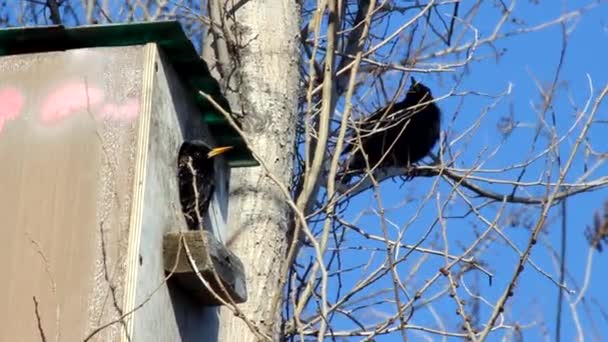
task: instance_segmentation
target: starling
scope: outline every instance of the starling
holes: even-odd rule
[[[361,140],[353,137],[350,145],[346,147],[344,153],[350,153],[347,173],[342,182],[347,183],[353,174],[363,173],[367,166],[362,150],[367,156],[370,167],[408,167],[417,162],[427,155],[439,139],[440,127],[440,110],[434,102],[430,89],[412,77],[412,84],[404,100],[384,107],[356,124],[357,130]]]
[[[215,187],[215,166],[214,157],[224,153],[234,147],[230,146],[210,148],[206,143],[198,140],[184,142],[180,148],[178,159],[178,180],[182,210],[185,216],[188,228],[191,230],[199,229],[202,225],[203,216],[207,212]]]

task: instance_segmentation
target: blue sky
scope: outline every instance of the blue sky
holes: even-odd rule
[[[512,92],[486,113],[477,130],[451,148],[457,156],[454,167],[469,168],[483,162],[483,169],[501,169],[522,161],[546,148],[550,137],[542,131],[537,143],[532,145],[540,121],[536,110],[542,103],[536,81],[545,89],[553,80],[560,58],[563,40],[560,24],[536,32],[500,39],[491,47],[482,45],[476,52],[477,56],[488,55],[496,51],[502,51],[500,58],[488,58],[470,63],[467,69],[439,75],[413,74],[417,79],[430,86],[435,96],[439,97],[451,91],[458,93],[475,92],[497,95],[512,87]],[[566,132],[591,94],[595,98],[608,82],[608,73],[604,61],[608,60],[608,31],[603,21],[608,19],[608,7],[600,5],[565,23],[569,37],[553,106],[547,112],[545,120],[555,119],[558,136]],[[400,181],[387,180],[381,186],[380,191],[387,218],[402,229],[422,205],[421,213],[405,231],[401,242],[415,244],[431,227],[431,233],[421,246],[439,249],[443,248],[440,226],[430,226],[437,216],[436,197],[445,201],[452,188],[443,180],[435,191],[432,187],[433,179],[418,178],[402,186]],[[515,295],[507,304],[506,323],[521,323],[524,340],[554,340],[557,288],[549,279],[528,265],[517,284]],[[582,285],[589,247],[583,231],[608,198],[606,189],[574,196],[566,204],[567,229],[566,286],[577,290]],[[608,324],[605,305],[601,309],[594,302],[608,304],[606,266],[606,255],[595,252],[590,285],[578,310],[585,337],[590,340],[608,336]],[[471,272],[463,277],[469,286],[475,285],[482,296],[492,303],[499,298],[515,269],[518,255],[495,236],[498,242],[490,244],[481,257],[494,277],[490,287],[487,277],[480,272]],[[491,97],[469,94],[446,99],[439,104],[443,111],[443,128],[449,142],[470,126],[495,99]],[[370,263],[369,269],[350,272],[341,279],[343,293],[385,260],[380,255],[384,244],[350,233],[344,246],[364,248],[342,252],[342,269]],[[559,252],[561,233],[560,207],[556,205],[552,210],[531,258],[538,267],[555,279],[559,278],[554,256]],[[507,22],[500,32],[508,32],[523,27],[531,27],[557,18],[564,12],[583,5],[581,1],[564,6],[549,2],[538,4],[521,1],[516,8],[514,17],[525,21],[525,26]],[[485,227],[473,214],[463,218],[450,218],[445,221],[450,253],[457,255],[474,240]],[[383,236],[379,217],[369,211],[379,207],[369,191],[351,200],[344,216],[371,234]],[[539,206],[508,205],[505,213],[521,213],[521,220],[511,227],[500,221],[505,235],[521,250],[529,240],[531,223],[535,223],[539,216]],[[490,2],[485,2],[473,24],[479,31],[481,39],[488,37],[494,28],[498,12]],[[444,318],[447,330],[458,332],[456,306],[447,295],[434,305],[437,314]],[[423,285],[443,264],[443,258],[430,257],[416,273],[411,292]],[[608,153],[608,140],[605,123],[596,123],[589,130],[588,141],[596,151]],[[552,169],[555,181],[557,168],[543,158],[529,166],[521,181],[536,181]],[[589,168],[597,162],[597,158],[585,158],[581,147],[565,180],[574,183],[585,171],[585,163]],[[364,324],[372,324],[395,312],[393,304],[374,305],[360,316]],[[562,341],[571,341],[577,336],[571,314],[566,302],[563,309]],[[457,196],[444,213],[445,217],[460,217],[469,210]],[[430,312],[420,309],[409,324],[438,327]],[[559,146],[563,164],[566,160],[581,129],[579,124],[573,134]],[[397,268],[403,280],[420,260],[420,254],[415,253]],[[517,126],[507,138],[500,133],[498,125],[510,114]],[[365,294],[388,289],[393,285],[388,274],[375,284]],[[512,181],[520,173],[516,171],[476,175]],[[520,196],[544,196],[546,189],[539,186],[517,191]],[[397,72],[384,76],[387,87],[394,92],[402,75]],[[501,193],[510,193],[512,186],[480,183],[483,188]],[[357,329],[352,321],[336,316],[336,329]],[[496,215],[499,205],[493,204],[479,211],[491,220]],[[608,168],[604,162],[586,181],[605,176]],[[488,306],[481,305],[479,315],[483,324],[490,313]],[[607,120],[605,103],[597,113],[597,120]],[[439,340],[439,336],[409,332],[409,336],[415,339],[424,336]],[[379,341],[401,340],[400,334],[378,337]],[[390,31],[405,22],[405,18],[386,25]],[[438,281],[429,292],[441,291],[446,282]],[[504,330],[488,339],[492,341],[505,337]],[[430,192],[434,191],[429,202],[423,205],[422,198]],[[390,291],[374,298],[393,298]],[[389,235],[396,237],[398,230],[389,228]],[[470,299],[460,286],[458,295]],[[466,1],[459,13],[467,13]],[[492,157],[488,154],[499,146],[498,152]],[[372,248],[379,248],[376,252],[364,252]],[[357,220],[363,210],[369,212]],[[593,91],[589,87],[589,77],[593,84]]]

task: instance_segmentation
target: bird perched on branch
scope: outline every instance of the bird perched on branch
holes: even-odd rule
[[[228,146],[211,148],[205,142],[198,140],[184,142],[180,148],[178,159],[178,179],[181,205],[189,229],[194,230],[198,229],[202,227],[203,217],[207,211],[215,188],[215,162],[214,158],[232,149],[232,146]]]
[[[352,175],[363,173],[367,167],[366,156],[370,168],[395,167],[408,167],[417,162],[427,155],[438,141],[440,132],[440,110],[434,102],[430,89],[412,77],[412,84],[404,100],[387,106],[379,110],[355,124],[356,133],[360,136],[353,136],[350,143],[343,152],[350,154],[347,164],[346,175],[343,179],[343,183],[348,183]]]

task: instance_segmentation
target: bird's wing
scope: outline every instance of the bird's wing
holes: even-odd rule
[[[348,140],[355,143],[349,144],[344,150],[342,154],[351,153],[355,148],[356,144],[356,134],[360,134],[362,140],[373,134],[377,134],[386,129],[402,123],[409,115],[407,109],[408,105],[405,100],[385,107],[381,108],[370,115],[354,123],[355,128],[356,127]]]

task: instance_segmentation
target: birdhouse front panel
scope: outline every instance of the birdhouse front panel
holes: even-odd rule
[[[0,319],[8,329],[0,329],[0,341],[31,341],[40,339],[37,325],[42,324],[47,337],[61,333],[60,340],[73,341],[80,340],[101,322],[106,322],[123,315],[121,311],[133,184],[133,177],[141,106],[143,46],[120,48],[120,54],[113,48],[96,48],[0,57],[0,224],[4,235],[0,242],[0,255],[7,268],[3,272],[11,275],[0,283]],[[119,336],[120,326],[107,329],[103,336],[111,341]]]
[[[7,329],[0,329],[0,341],[39,341],[41,328],[47,339],[73,341],[214,341],[217,337],[217,308],[203,305],[168,277],[163,254],[164,237],[190,228],[184,216],[178,183],[178,152],[184,141],[202,141],[210,147],[229,146],[229,152],[205,161],[214,163],[198,170],[214,188],[205,195],[208,200],[196,229],[205,229],[218,257],[229,255],[222,244],[227,215],[229,166],[254,165],[251,154],[233,128],[199,91],[203,91],[229,110],[216,82],[176,21],[67,28],[61,26],[0,29],[0,217],[0,227],[5,236],[0,241],[0,255],[8,268],[6,280],[0,283],[0,318]],[[238,300],[245,300],[244,277],[240,271],[223,273],[228,285],[239,283]],[[213,260],[241,265],[235,256]]]

